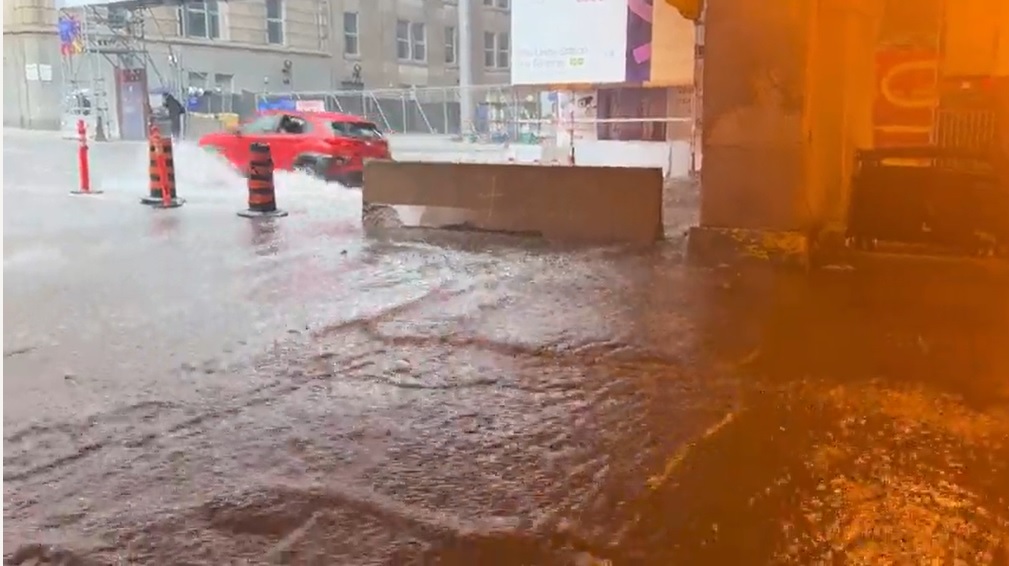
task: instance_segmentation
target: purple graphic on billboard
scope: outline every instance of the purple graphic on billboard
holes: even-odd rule
[[[630,82],[640,83],[650,80],[653,7],[653,0],[627,0],[628,11],[627,24],[627,47],[625,73],[625,81]]]

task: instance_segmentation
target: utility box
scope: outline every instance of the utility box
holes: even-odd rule
[[[146,69],[117,68],[115,74],[116,93],[120,139],[138,141],[147,139],[147,129],[149,110],[149,100]]]

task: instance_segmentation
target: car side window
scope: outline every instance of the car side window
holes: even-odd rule
[[[271,133],[276,131],[280,116],[270,115],[260,117],[246,124],[242,129],[243,132],[250,133],[256,133],[260,134],[265,133]]]
[[[306,120],[298,116],[284,115],[280,122],[280,132],[283,133],[297,135],[308,133],[310,130],[310,125]]]
[[[336,135],[341,136],[359,139],[364,139],[377,140],[383,137],[376,125],[366,122],[353,122],[335,121],[330,125]]]

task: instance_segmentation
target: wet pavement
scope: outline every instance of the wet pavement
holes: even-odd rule
[[[806,275],[685,266],[678,239],[653,251],[575,250],[492,241],[378,242],[360,235],[360,193],[281,174],[277,198],[290,217],[257,224],[236,216],[246,197],[239,179],[192,148],[178,148],[180,210],[151,210],[136,203],[146,190],[144,146],[102,143],[93,153],[103,196],[73,198],[73,145],[44,134],[4,131],[4,544],[7,562],[109,564],[625,564],[1005,564],[1009,559],[1009,294],[1004,270],[989,266],[865,259]],[[694,197],[670,198],[671,234],[679,233]]]

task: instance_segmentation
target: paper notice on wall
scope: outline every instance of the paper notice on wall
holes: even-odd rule
[[[39,64],[25,64],[25,76],[26,80],[31,81],[39,81],[40,79]]]
[[[53,77],[52,66],[47,64],[39,64],[39,72],[40,80],[44,82],[51,82]]]

